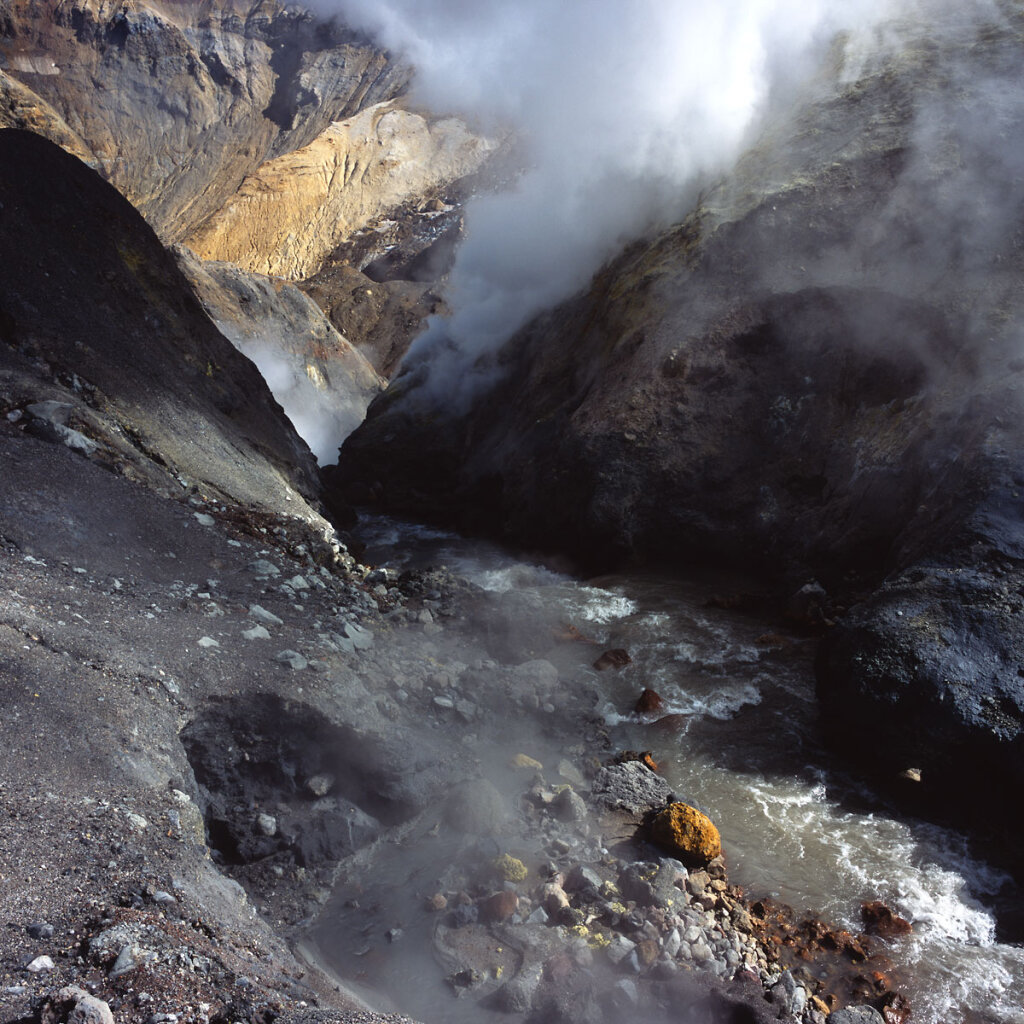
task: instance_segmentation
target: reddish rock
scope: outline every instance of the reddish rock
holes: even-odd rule
[[[517,910],[519,901],[516,893],[511,891],[501,891],[482,899],[479,904],[480,917],[487,923],[497,923],[505,921]]]
[[[426,899],[426,906],[429,911],[438,912],[445,910],[449,904],[443,893],[437,893]]]
[[[912,925],[906,920],[897,915],[881,901],[874,901],[862,903],[861,912],[865,933],[887,939],[899,937],[908,934],[912,931]]]
[[[648,715],[659,713],[665,709],[665,703],[662,697],[653,689],[645,688],[638,699],[634,709],[637,714]]]
[[[908,999],[900,993],[890,991],[884,998],[881,1012],[887,1024],[904,1024],[912,1015],[911,1005]]]
[[[636,951],[639,961],[642,967],[647,967],[653,964],[657,959],[660,951],[658,943],[652,939],[646,939],[638,943]]]
[[[621,668],[631,663],[631,659],[627,651],[623,649],[612,649],[602,654],[594,663],[594,668],[600,671],[610,668]]]

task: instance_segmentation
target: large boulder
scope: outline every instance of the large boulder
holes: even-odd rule
[[[657,844],[688,867],[703,867],[722,854],[721,838],[717,828],[711,820],[700,811],[682,802],[673,802],[656,816],[651,823],[651,838]]]

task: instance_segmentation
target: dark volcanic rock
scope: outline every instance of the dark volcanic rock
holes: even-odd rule
[[[1023,38],[1019,11],[998,26],[938,17],[850,77],[840,45],[805,103],[789,120],[774,122],[726,182],[706,193],[685,221],[628,250],[595,277],[588,292],[543,315],[475,369],[492,383],[462,411],[438,400],[426,361],[396,379],[345,446],[336,479],[342,492],[361,484],[382,505],[574,556],[592,571],[620,562],[734,565],[772,572],[789,593],[813,577],[841,607],[851,577],[864,590],[890,579],[825,640],[818,694],[839,743],[871,768],[920,767],[967,810],[970,792],[1024,788],[1021,588],[1024,583],[1019,332],[1024,254],[1014,233],[1024,214],[1022,190],[1001,169],[1017,162],[1006,141],[1024,129],[1024,106],[1013,83]],[[827,628],[833,610],[822,604],[812,620]],[[1002,125],[989,133],[980,109]]]
[[[273,399],[258,371],[214,328],[169,254],[139,214],[92,170],[50,142],[26,131],[0,130],[0,181],[4,230],[0,234],[0,264],[4,269],[0,303],[0,367],[5,411],[43,399],[70,404],[67,425],[86,434],[99,446],[95,458],[166,493],[179,496],[191,489],[264,508],[294,507],[295,516],[317,518],[301,497],[315,499],[319,487],[314,460]]]

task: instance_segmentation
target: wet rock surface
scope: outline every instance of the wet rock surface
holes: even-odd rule
[[[880,60],[859,66],[855,81],[823,79],[790,121],[779,120],[724,183],[675,227],[635,245],[595,276],[587,292],[538,318],[493,357],[498,381],[455,420],[430,405],[426,365],[395,381],[346,445],[333,487],[353,487],[379,507],[403,509],[530,546],[566,551],[595,572],[622,563],[758,566],[787,598],[815,579],[790,610],[806,628],[829,632],[819,670],[822,707],[837,747],[853,725],[871,744],[845,744],[864,771],[874,775],[919,768],[930,814],[1003,829],[985,795],[994,776],[1021,793],[1020,625],[1016,607],[1021,565],[1020,466],[1019,248],[999,222],[1000,181],[947,164],[949,149],[987,159],[950,114],[981,81],[1002,82],[1021,49],[1017,14],[983,31],[940,17],[928,23],[929,43],[914,34]],[[986,196],[969,248],[944,234],[920,231],[955,179],[965,195]],[[977,331],[963,304],[984,312],[988,327]],[[1010,223],[1020,218],[1020,196],[1013,193]]]

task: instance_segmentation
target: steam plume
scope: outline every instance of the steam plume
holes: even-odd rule
[[[466,387],[468,365],[481,353],[494,349],[527,319],[581,287],[600,264],[649,226],[667,223],[685,211],[700,187],[729,168],[771,97],[811,66],[814,53],[840,29],[860,30],[874,23],[890,0],[721,0],[713,4],[689,0],[494,0],[347,0],[314,0],[319,11],[338,15],[412,61],[416,68],[415,99],[435,110],[461,113],[488,130],[512,129],[523,142],[526,168],[509,191],[476,199],[467,211],[467,236],[450,277],[451,318],[434,321],[413,347],[405,365],[432,363],[431,377],[449,391],[457,379]]]

